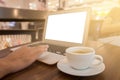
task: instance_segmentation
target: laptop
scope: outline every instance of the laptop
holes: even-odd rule
[[[88,34],[89,28],[90,19],[91,9],[89,8],[81,8],[77,9],[67,10],[62,10],[51,12],[48,14],[48,16],[47,20],[45,24],[44,31],[42,39],[42,43],[53,44],[51,45],[62,46],[66,47],[75,46],[85,46],[87,42],[88,38]],[[38,42],[34,43],[33,44],[33,45],[36,44],[40,43]],[[41,41],[40,42],[41,44]]]
[[[91,9],[89,8],[82,8],[78,9],[68,10],[60,11],[50,12],[48,16],[48,17],[45,27],[44,31],[43,38],[42,42],[56,45],[64,46],[68,47],[73,46],[85,46],[87,42],[88,38],[89,25],[90,21],[90,17]]]

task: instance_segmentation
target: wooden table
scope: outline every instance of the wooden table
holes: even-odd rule
[[[111,45],[109,44],[105,44],[100,47],[96,49],[96,54],[98,54],[102,56],[104,60],[105,66],[106,66],[105,71],[99,74],[94,76],[84,77],[73,76],[66,74],[62,72],[57,69],[56,64],[54,65],[47,65],[43,63],[37,61],[35,62],[30,66],[25,69],[15,73],[11,74],[8,75],[1,79],[4,80],[120,80],[120,47]],[[5,52],[3,50],[2,53],[4,52],[5,54],[0,54],[1,57],[5,56],[10,52],[9,50],[5,50]]]

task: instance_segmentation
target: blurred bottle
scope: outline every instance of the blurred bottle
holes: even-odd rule
[[[46,1],[47,0],[38,0],[37,5],[37,10],[43,10],[41,11],[47,10]]]
[[[4,0],[0,0],[0,7],[6,7],[6,4]]]

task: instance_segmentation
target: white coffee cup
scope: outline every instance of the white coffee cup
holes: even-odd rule
[[[102,56],[98,55],[95,54],[95,50],[93,48],[87,47],[75,46],[77,47],[70,47],[66,49],[66,56],[69,64],[72,68],[77,69],[86,69],[90,67],[94,67],[101,64],[103,61],[103,60]],[[94,63],[96,59],[97,60],[99,60],[95,63]]]

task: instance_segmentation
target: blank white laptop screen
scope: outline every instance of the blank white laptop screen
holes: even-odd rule
[[[70,10],[62,12],[63,11],[59,11],[55,13],[51,13],[48,17],[47,23],[46,26],[45,37],[45,41],[49,43],[54,44],[69,46],[80,45],[84,43],[86,38],[87,38],[88,34],[89,14],[89,9],[80,9],[76,10]]]

